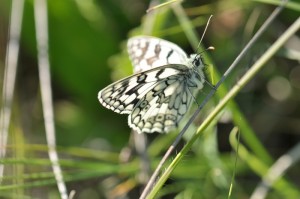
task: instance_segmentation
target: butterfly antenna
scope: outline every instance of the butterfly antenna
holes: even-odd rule
[[[211,19],[213,16],[214,15],[210,15],[210,16],[207,22],[206,26],[202,35],[199,43],[197,47],[196,51],[197,53],[200,47],[200,43],[201,44],[203,39],[206,32]]]

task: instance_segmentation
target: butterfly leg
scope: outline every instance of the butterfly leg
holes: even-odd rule
[[[195,97],[191,91],[189,87],[187,87],[189,92],[191,95],[194,101],[197,105],[199,107],[200,106]]]

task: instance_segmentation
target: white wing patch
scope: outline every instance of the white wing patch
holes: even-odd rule
[[[134,67],[135,74],[129,77],[120,80],[112,84],[101,90],[98,94],[98,98],[101,104],[107,108],[121,114],[129,114],[128,121],[130,127],[140,133],[154,133],[152,132],[165,133],[173,129],[178,127],[178,124],[188,110],[193,98],[192,94],[203,87],[204,81],[204,75],[202,70],[204,65],[199,55],[193,55],[189,58],[181,48],[170,42],[157,38],[146,36],[132,37],[128,42],[128,51]]]
[[[169,64],[185,64],[186,60],[188,59],[186,54],[180,47],[173,43],[158,38],[147,36],[141,36],[137,37],[130,38],[127,46],[130,58],[134,67],[134,74],[139,72],[148,70],[152,68],[161,66]]]

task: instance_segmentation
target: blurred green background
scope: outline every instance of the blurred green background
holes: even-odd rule
[[[149,6],[149,1],[132,0],[52,0],[48,2],[49,32],[49,45],[57,143],[69,190],[76,190],[75,198],[137,198],[143,185],[137,176],[140,171],[140,158],[134,153],[126,163],[119,160],[120,155],[131,146],[130,137],[131,131],[127,124],[127,115],[120,115],[104,108],[98,102],[97,93],[108,84],[132,73],[132,68],[126,50],[126,41],[131,36],[146,33],[169,40],[179,45],[189,54],[194,52],[180,22],[180,17],[173,12],[170,5],[159,9],[147,15],[146,11]],[[3,198],[58,198],[58,194],[47,158],[45,134],[41,102],[37,63],[36,37],[34,19],[33,1],[26,0],[22,26],[21,43],[16,86],[14,98],[7,159],[2,161],[6,165],[5,178],[1,187]],[[269,155],[269,160],[260,160],[269,166],[299,142],[300,134],[300,78],[299,51],[300,42],[299,33],[286,45],[248,85],[236,98],[237,108],[245,117],[251,128]],[[208,51],[207,71],[208,76],[216,71],[224,72],[276,6],[263,1],[221,1],[184,1],[182,5],[198,36],[203,34],[205,25],[210,15],[214,15],[203,40],[203,46],[215,46],[215,51]],[[194,146],[190,154],[178,167],[170,180],[161,192],[163,198],[226,198],[234,163],[235,154],[229,142],[229,134],[233,126],[231,111],[227,109]],[[250,51],[224,84],[230,88],[268,48],[299,16],[299,2],[294,1],[289,8],[285,9]],[[261,175],[246,161],[239,159],[236,171],[236,183],[233,193],[234,198],[248,198],[260,181]],[[299,198],[300,176],[299,163],[296,163],[285,175],[284,187],[272,189],[267,198]],[[11,4],[11,0],[1,0],[0,8],[0,79],[3,79],[6,48]],[[161,156],[177,134],[171,133],[167,135],[148,135],[149,143],[148,154],[154,169]],[[207,106],[197,120],[195,126],[199,125],[220,99],[216,96]],[[207,94],[211,88],[207,86],[198,99]],[[150,27],[151,31],[145,31]]]

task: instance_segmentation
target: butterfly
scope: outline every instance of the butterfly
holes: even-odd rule
[[[147,36],[137,36],[129,39],[127,44],[128,52],[134,68],[134,74],[128,77],[122,79],[107,86],[98,93],[98,99],[103,106],[120,114],[129,114],[128,123],[130,127],[139,133],[166,133],[178,127],[180,121],[189,109],[196,92],[203,88],[205,80],[203,71],[204,65],[201,55],[197,54],[193,54],[188,57],[186,53],[177,45],[168,41],[158,38]]]

